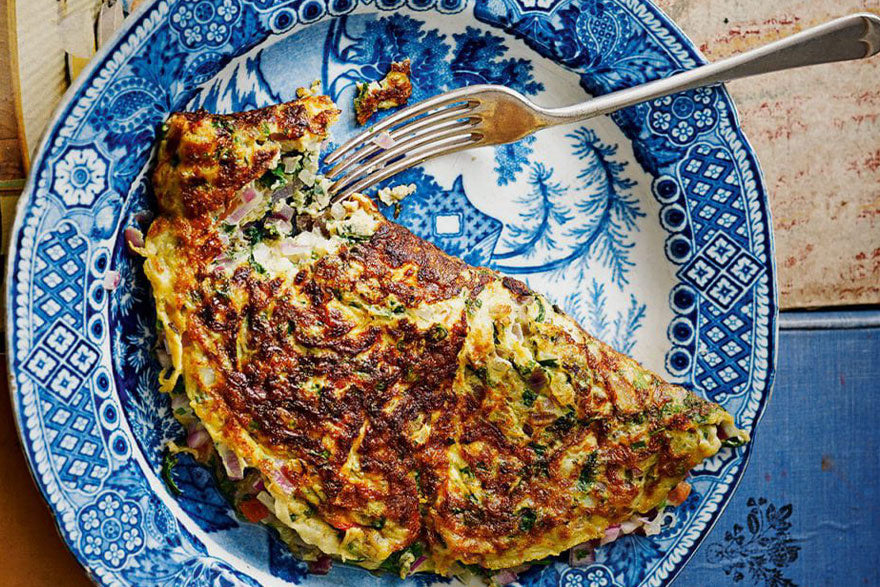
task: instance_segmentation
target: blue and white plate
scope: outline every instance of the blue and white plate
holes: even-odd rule
[[[162,444],[182,434],[156,384],[154,312],[140,262],[128,253],[121,234],[126,226],[138,225],[153,204],[146,177],[156,129],[170,111],[200,107],[225,113],[292,99],[296,88],[318,78],[345,112],[334,132],[337,143],[354,133],[351,104],[356,81],[381,78],[392,60],[412,59],[415,101],[468,83],[508,84],[545,105],[563,105],[694,67],[703,59],[670,20],[646,0],[157,0],[139,9],[113,45],[99,54],[70,93],[47,131],[19,206],[8,265],[7,334],[15,413],[29,462],[68,546],[101,585],[393,585],[402,581],[338,564],[328,577],[311,575],[267,529],[235,517],[205,470],[185,459],[173,472],[184,493],[175,497],[160,478]],[[766,194],[755,157],[743,135],[727,91],[717,86],[658,100],[589,123],[551,130],[512,146],[463,153],[408,172],[398,181],[418,183],[419,193],[405,201],[398,221],[453,254],[518,277],[557,301],[591,332],[668,377],[725,406],[741,427],[753,431],[769,396],[776,350],[776,299],[771,228]],[[750,449],[726,449],[697,468],[690,479],[695,490],[656,537],[629,536],[598,550],[595,565],[570,569],[563,558],[520,575],[521,585],[573,587],[659,585],[671,582],[708,532],[740,480]],[[108,270],[121,273],[121,285],[111,292],[102,285]],[[424,586],[440,579],[420,576],[404,583]]]

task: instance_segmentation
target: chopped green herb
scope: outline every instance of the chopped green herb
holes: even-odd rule
[[[249,431],[254,432],[255,432],[259,431],[261,427],[259,423],[256,419],[253,419],[249,422],[247,427]]]
[[[352,232],[346,232],[338,235],[350,242],[357,243],[365,242],[369,241],[372,237],[368,235],[357,234]]]
[[[536,296],[535,299],[538,305],[538,312],[535,318],[535,322],[542,322],[545,317],[545,308],[540,298]]]
[[[254,259],[253,252],[251,251],[249,259],[250,264],[258,274],[265,274],[266,270],[263,266]]]
[[[529,532],[534,527],[537,517],[534,511],[530,508],[524,508],[519,511],[519,527],[522,532]]]
[[[380,564],[379,569],[390,573],[399,574],[401,565],[400,561],[402,556],[407,553],[412,555],[414,561],[423,555],[424,551],[424,545],[420,542],[415,542],[405,549],[393,553]]]
[[[641,449],[646,447],[646,442],[644,441],[637,441],[631,445],[631,448],[636,450]]]
[[[371,527],[375,529],[380,530],[384,528],[386,522],[386,518],[385,517],[381,517],[377,519],[372,521],[369,525]]]
[[[589,487],[595,480],[597,465],[597,461],[598,457],[596,452],[592,452],[587,458],[582,468],[578,478],[578,488],[582,491],[587,491]]]
[[[258,182],[267,189],[277,189],[283,187],[288,183],[288,179],[283,170],[282,166],[278,165],[273,169],[266,172],[259,178]]]
[[[218,117],[216,118],[212,118],[211,123],[214,128],[222,129],[231,134],[235,131],[234,127],[227,119]]]
[[[478,309],[482,307],[482,301],[478,299],[474,298],[472,299],[470,298],[465,301],[466,310],[468,314],[472,314]]]
[[[555,357],[550,359],[538,360],[538,362],[541,366],[549,368],[558,368],[558,361]]]
[[[721,445],[727,447],[736,448],[742,446],[746,443],[744,440],[738,437],[731,437],[723,440]]]
[[[576,422],[576,416],[574,411],[569,411],[564,415],[557,418],[553,423],[548,426],[548,430],[555,433],[565,433],[572,429]]]
[[[488,369],[484,366],[477,368],[473,367],[473,366],[469,364],[465,367],[467,372],[471,373],[479,379],[483,384],[488,386],[489,384]]]
[[[514,366],[517,370],[521,377],[525,378],[529,378],[535,370],[536,364],[534,361],[530,361],[527,365],[521,365],[514,363]]]
[[[356,83],[357,90],[357,94],[354,100],[354,106],[356,112],[360,107],[360,105],[368,92],[369,84],[365,83]],[[374,129],[372,125],[369,129],[371,133]]]
[[[460,468],[459,470],[463,476],[474,478],[473,477],[475,476],[470,468],[466,466],[467,467]]]
[[[529,442],[528,445],[538,456],[542,456],[545,454],[547,447],[541,444],[534,442]]]
[[[445,339],[448,335],[448,331],[443,325],[439,324],[434,324],[428,331],[427,335],[428,339],[432,342],[439,342]]]
[[[320,451],[312,450],[305,451],[313,456],[323,458],[324,460],[328,460],[330,458],[331,454],[328,449],[324,449]]]
[[[182,494],[182,491],[177,484],[173,477],[172,473],[173,469],[178,463],[177,456],[166,450],[165,454],[163,456],[161,471],[161,476],[166,485],[173,495],[177,496]]]
[[[262,241],[265,235],[262,226],[257,224],[253,224],[244,229],[243,233],[252,246]]]
[[[498,327],[496,323],[493,323],[493,341],[495,345],[500,345],[500,340],[499,331]]]
[[[522,392],[522,400],[525,406],[529,407],[533,406],[537,398],[537,394],[531,390],[527,389]]]

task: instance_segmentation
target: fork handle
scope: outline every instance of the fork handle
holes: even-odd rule
[[[625,107],[695,88],[760,74],[818,64],[866,58],[880,52],[880,17],[867,13],[859,13],[836,19],[758,48],[658,80],[603,95],[583,103],[565,107],[543,110],[546,126],[570,123],[613,112]]]

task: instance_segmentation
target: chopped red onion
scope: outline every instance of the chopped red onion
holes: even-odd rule
[[[501,570],[494,575],[494,578],[497,583],[502,586],[515,582],[518,578],[517,574],[511,571],[507,570]]]
[[[289,221],[293,218],[295,211],[292,207],[284,203],[274,214],[279,218]]]
[[[332,559],[328,556],[322,555],[315,561],[310,561],[308,564],[308,569],[309,573],[317,575],[325,575],[329,573],[332,567]]]
[[[621,532],[621,526],[617,524],[610,526],[605,530],[604,535],[600,541],[600,545],[604,545],[614,541],[618,538]]]
[[[256,481],[253,485],[252,487],[254,491],[258,492],[258,493],[265,490],[265,485],[263,480],[261,476],[258,476]]]
[[[272,201],[276,202],[280,200],[285,200],[293,194],[295,187],[292,182],[287,184],[281,188],[273,192],[271,196]]]
[[[121,281],[121,277],[118,271],[109,270],[105,272],[103,280],[103,287],[106,289],[111,291],[116,289],[119,285]]]
[[[397,144],[393,137],[386,131],[382,131],[376,135],[370,141],[377,146],[383,149],[389,149],[393,147]]]
[[[295,489],[293,485],[283,472],[279,471],[273,471],[273,480],[279,487],[283,491],[287,493],[291,492]]]
[[[240,195],[241,199],[244,203],[248,203],[255,200],[257,197],[257,192],[252,188],[246,188]]]
[[[209,434],[205,428],[201,426],[194,426],[187,436],[187,447],[197,450],[206,445],[210,438]]]
[[[129,247],[133,249],[142,249],[145,245],[143,233],[137,228],[133,227],[127,227],[124,231],[124,237]]]
[[[418,558],[414,561],[410,567],[410,573],[414,572],[426,561],[428,557],[423,555]]]
[[[243,467],[240,460],[234,451],[227,449],[225,449],[220,451],[222,461],[228,477],[233,480],[241,480],[243,477]]]
[[[237,224],[260,205],[261,199],[253,188],[246,188],[239,197],[240,202],[226,217],[224,221],[230,224]]]

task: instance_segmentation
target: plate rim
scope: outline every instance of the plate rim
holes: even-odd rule
[[[18,388],[13,370],[14,356],[14,315],[10,312],[17,282],[13,280],[13,270],[19,257],[19,243],[26,211],[32,206],[38,172],[43,166],[49,154],[49,141],[58,138],[59,125],[70,115],[69,110],[85,86],[92,82],[95,72],[106,65],[108,57],[116,53],[159,3],[168,2],[169,9],[175,0],[149,0],[139,5],[125,20],[111,42],[99,49],[56,105],[35,149],[26,181],[16,205],[7,254],[4,298],[6,306],[5,332],[7,377],[14,424],[31,479],[43,498],[58,536],[91,581],[102,585],[107,583],[97,575],[75,542],[68,540],[62,527],[61,513],[51,499],[48,487],[40,481],[37,464],[32,458],[24,424],[21,419]],[[738,108],[725,83],[717,87],[732,119],[731,129],[755,174],[754,184],[765,214],[767,261],[764,265],[768,279],[768,302],[767,366],[763,393],[756,410],[752,427],[752,441],[743,448],[741,463],[726,491],[726,495],[700,533],[663,581],[665,585],[672,584],[717,524],[740,485],[751,460],[754,440],[774,391],[778,357],[779,319],[779,289],[777,279],[777,264],[771,205],[762,166],[755,150],[742,127]],[[621,0],[627,3],[636,3],[652,14],[694,62],[694,67],[709,63],[702,52],[671,17],[651,0]],[[471,6],[479,0],[465,0],[464,8]],[[163,14],[160,20],[168,19],[168,14]],[[366,0],[358,4],[369,4],[371,0]],[[281,34],[293,34],[293,30]]]

